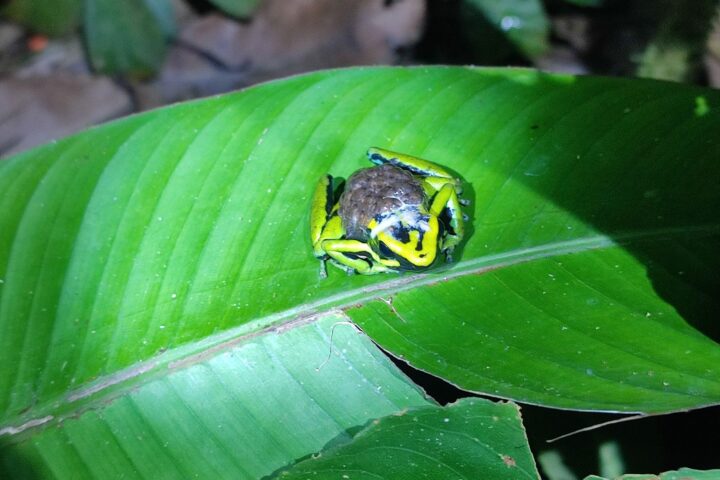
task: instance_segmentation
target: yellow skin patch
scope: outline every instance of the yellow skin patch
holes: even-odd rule
[[[438,221],[435,216],[430,216],[428,220],[428,229],[424,231],[424,237],[422,242],[420,242],[420,231],[410,229],[408,233],[409,235],[409,242],[402,242],[386,229],[381,229],[377,230],[376,237],[379,241],[383,242],[389,249],[399,257],[401,257],[417,267],[428,267],[434,262],[437,254],[437,238],[439,230]],[[373,219],[369,225],[371,232],[375,232],[378,225],[377,221]]]
[[[369,160],[380,167],[390,165],[409,173],[401,174],[422,187],[423,200],[421,204],[404,204],[401,197],[397,202],[400,206],[390,211],[385,210],[377,212],[371,207],[374,217],[369,219],[363,230],[365,239],[348,238],[342,217],[339,213],[342,197],[333,191],[333,178],[329,175],[324,175],[317,184],[311,208],[310,231],[314,254],[322,263],[321,276],[325,276],[324,262],[329,259],[332,264],[350,273],[371,274],[409,270],[423,270],[433,265],[440,254],[444,252],[447,262],[451,260],[450,253],[462,240],[464,233],[464,219],[458,195],[462,193],[461,182],[441,167],[426,160],[378,148],[369,148],[368,155]],[[368,188],[368,195],[373,195],[372,188]],[[345,209],[354,207],[346,202]],[[397,188],[402,196],[402,184]]]

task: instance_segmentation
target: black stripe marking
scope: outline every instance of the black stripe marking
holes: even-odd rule
[[[373,153],[369,158],[372,163],[379,165],[387,163],[407,171],[423,176],[429,176],[430,174],[428,171],[417,168],[402,162],[395,157],[387,158],[378,153]]]
[[[423,230],[419,230],[419,233],[418,242],[415,248],[416,251],[422,251],[423,249],[423,243],[425,231]],[[426,255],[420,255],[420,257],[424,257]]]
[[[365,252],[342,252],[343,255],[348,258],[354,260],[361,260],[367,263],[369,267],[373,267],[373,261],[371,257]]]
[[[440,215],[438,219],[441,227],[441,236],[445,233],[452,236],[456,235],[456,233],[452,226],[452,217],[453,213],[451,207],[447,207],[442,210]]]
[[[326,205],[325,203],[326,217],[329,216],[334,205],[333,192],[333,178],[331,175],[327,175],[326,196]]]
[[[378,246],[380,251],[381,256],[387,259],[392,259],[398,261],[400,265],[397,267],[392,267],[401,271],[416,271],[428,268],[424,266],[419,266],[414,264],[410,262],[405,258],[395,253],[383,242],[379,242]]]

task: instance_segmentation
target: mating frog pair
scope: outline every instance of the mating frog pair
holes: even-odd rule
[[[460,207],[466,203],[459,199],[462,190],[460,181],[438,165],[415,157],[378,148],[369,148],[368,159],[377,166],[357,171],[351,175],[343,187],[334,185],[332,175],[325,175],[320,179],[313,197],[310,226],[314,255],[322,261],[321,276],[326,276],[324,262],[328,259],[336,266],[350,273],[371,274],[386,272],[421,270],[432,266],[443,253],[450,262],[452,250],[462,241],[464,233],[464,216]]]

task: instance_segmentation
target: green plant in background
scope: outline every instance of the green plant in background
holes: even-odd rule
[[[6,5],[2,13],[13,19],[26,25],[34,30],[52,35],[61,35],[69,32],[78,26],[82,10],[82,0],[59,0],[55,2],[45,2],[38,0],[14,0]]]
[[[174,106],[123,119],[0,162],[0,471],[8,478],[308,478],[362,478],[416,478],[419,470],[429,478],[538,478],[516,404],[468,399],[440,408],[394,366],[375,345],[470,392],[563,409],[651,414],[681,411],[720,403],[720,352],[717,329],[720,252],[720,137],[720,92],[654,81],[548,75],[526,69],[426,68],[364,68],[321,72],[266,84],[242,92]],[[464,177],[469,221],[457,262],[423,274],[348,276],[334,269],[321,282],[309,238],[309,211],[317,179],[327,172],[346,177],[366,163],[363,153],[372,145],[431,159]],[[687,478],[710,478],[719,472],[684,472]]]
[[[84,35],[91,64],[97,72],[111,74],[124,74],[141,77],[151,75],[161,66],[166,53],[168,39],[176,35],[176,28],[172,0],[62,0],[58,2],[42,0],[11,0],[2,13],[36,31],[53,35],[65,34],[81,25]],[[259,0],[209,0],[212,4],[227,13],[239,17],[247,16],[253,11]]]
[[[541,0],[514,0],[508,1],[486,0],[463,0],[467,6],[480,12],[493,27],[504,34],[508,39],[521,53],[530,58],[541,55],[547,51],[549,46],[550,23]],[[486,49],[492,45],[484,45]]]
[[[657,18],[658,28],[650,42],[637,60],[638,64],[637,75],[643,77],[679,81],[693,81],[698,78],[703,55],[706,48],[706,42],[713,20],[720,12],[720,3],[715,0],[700,0],[693,3],[691,8],[684,2],[665,0],[656,3],[646,15]]]
[[[53,35],[66,34],[81,25],[91,65],[100,73],[145,77],[154,74],[161,66],[166,54],[168,41],[177,35],[172,0],[129,0],[120,2],[113,0],[11,0],[1,13],[36,31]],[[633,1],[622,3],[625,14],[642,37],[647,37],[632,59],[638,67],[625,73],[645,77],[683,81],[697,81],[705,40],[718,7],[717,0],[699,0],[689,9],[682,0],[664,0],[660,2]],[[505,64],[516,53],[531,61],[547,53],[550,47],[551,24],[546,8],[556,8],[557,3],[533,0],[460,0],[460,36],[466,37],[474,62],[482,64]],[[229,15],[244,19],[252,14],[261,0],[209,0],[213,5]],[[559,5],[568,4],[585,9],[589,16],[599,9],[612,6],[613,2],[598,0],[565,0]],[[442,51],[437,61],[447,63],[455,52]],[[617,64],[629,59],[614,59]],[[646,32],[649,25],[653,32]]]
[[[702,0],[692,3],[691,9],[683,0],[665,0],[658,2],[640,1],[621,2],[624,14],[623,22],[633,26],[633,32],[627,36],[640,43],[631,47],[637,51],[632,55],[633,69],[625,74],[643,77],[677,81],[696,82],[701,81],[702,57],[713,18],[718,16],[720,5],[716,0]],[[478,63],[505,63],[512,53],[511,49],[505,48],[507,43],[525,58],[533,60],[547,53],[550,47],[550,21],[545,6],[557,9],[564,2],[543,2],[539,0],[462,0],[463,32],[473,47]],[[593,13],[603,7],[613,8],[613,1],[593,0],[565,0],[564,3],[573,4],[579,7],[592,7],[584,12],[593,19]],[[614,62],[621,65],[625,59],[616,58]]]

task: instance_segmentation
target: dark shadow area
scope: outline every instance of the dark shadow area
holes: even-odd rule
[[[639,0],[604,0],[593,6],[562,0],[544,0],[542,4],[547,15],[551,48],[545,53],[556,60],[549,63],[532,55],[523,55],[509,39],[507,33],[488,21],[479,8],[473,8],[468,0],[444,0],[440,2],[428,2],[424,34],[415,51],[416,62],[461,65],[534,66],[544,69],[550,66],[553,71],[563,71],[581,66],[581,71],[603,75],[636,76],[650,45],[671,49],[675,47],[684,50],[689,56],[685,59],[658,56],[650,61],[655,78],[668,78],[662,76],[668,66],[676,66],[688,60],[689,71],[685,72],[686,78],[698,84],[708,84],[707,73],[703,70],[702,48],[717,7],[711,0],[696,1],[690,9],[680,0],[660,0],[652,3]],[[560,51],[572,51],[571,58],[564,57]],[[511,6],[505,11],[510,15],[513,11]]]
[[[442,406],[452,403],[461,398],[472,396],[479,397],[479,395],[475,395],[462,390],[441,378],[417,369],[413,367],[403,360],[395,357],[389,354],[380,348],[394,364],[417,385],[421,387],[426,393]]]
[[[12,445],[4,441],[0,441],[0,479],[7,480],[33,480],[41,478],[30,460],[26,458],[22,453],[18,451],[17,446]]]
[[[720,283],[720,235],[708,235],[695,238],[682,238],[672,241],[648,242],[630,246],[647,268],[647,273],[659,296],[672,305],[685,320],[713,340],[720,343],[720,309],[719,305]]]
[[[613,415],[555,410],[527,405],[522,405],[522,413],[531,448],[536,457],[544,452],[553,450],[560,454],[564,462],[579,478],[600,473],[598,456],[601,445],[616,442],[628,473],[659,473],[684,467],[703,469],[717,468],[718,450],[717,446],[720,442],[720,406],[684,413],[650,417],[607,426],[565,438],[553,443],[547,443],[548,439],[582,428],[619,418]]]
[[[535,109],[522,115],[527,119],[526,131],[535,133],[519,161],[510,154],[501,161],[490,159],[489,163],[500,175],[521,183],[550,202],[621,245],[645,266],[648,278],[660,297],[674,307],[688,323],[715,341],[720,341],[720,165],[720,115],[699,110],[698,105],[720,103],[720,97],[708,91],[691,87],[681,91],[673,84],[653,81],[639,82],[581,77],[563,84],[539,73],[528,86],[534,93],[528,96],[528,103],[538,90],[559,99],[557,108]],[[583,105],[593,102],[595,98],[603,98],[603,108],[583,109]],[[524,86],[517,84],[517,96],[525,96]],[[554,240],[565,240],[560,231]],[[574,239],[574,234],[569,230],[567,240]],[[597,97],[587,97],[593,90]],[[520,136],[517,141],[528,142]]]
[[[520,55],[504,33],[495,28],[480,12],[461,0],[444,0],[439,2],[427,2],[427,15],[424,35],[415,49],[415,59],[421,63],[435,63],[457,65],[497,65],[501,64],[516,65],[529,65],[529,61]]]

